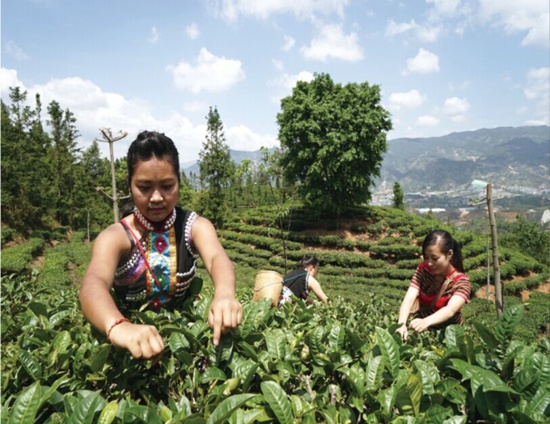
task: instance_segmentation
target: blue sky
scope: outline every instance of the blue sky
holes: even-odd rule
[[[94,138],[100,138],[99,127],[128,132],[128,137],[115,144],[115,157],[124,156],[128,146],[140,130],[158,130],[175,139],[183,162],[196,160],[206,134],[206,116],[210,106],[217,107],[224,125],[227,144],[233,149],[250,151],[278,145],[276,117],[283,97],[290,95],[296,80],[311,80],[315,73],[328,73],[336,83],[365,82],[381,86],[383,106],[390,111],[394,127],[387,138],[438,136],[453,132],[495,127],[549,124],[550,59],[549,52],[549,1],[543,0],[208,0],[2,0],[0,92],[4,102],[8,102],[8,87],[19,86],[28,91],[31,101],[38,91],[45,105],[53,99],[76,114],[80,145],[87,148]],[[107,143],[100,143],[104,156],[108,155]]]

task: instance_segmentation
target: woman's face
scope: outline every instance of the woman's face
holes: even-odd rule
[[[163,221],[172,211],[176,205],[178,200],[179,185],[176,173],[172,165],[169,161],[152,157],[150,160],[138,162],[136,166],[130,183],[130,187],[135,206],[145,217],[154,222]]]
[[[319,267],[319,266],[308,265],[306,268],[310,274],[314,277],[316,277],[318,273]]]
[[[430,268],[435,275],[446,276],[450,271],[452,267],[450,262],[453,252],[451,249],[446,255],[441,251],[439,243],[434,244],[426,247],[424,254],[424,259],[428,264]]]

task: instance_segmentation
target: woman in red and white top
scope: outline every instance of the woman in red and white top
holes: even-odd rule
[[[460,246],[446,230],[435,230],[426,236],[422,245],[422,252],[424,260],[417,268],[413,276],[407,292],[400,306],[398,321],[400,326],[397,330],[402,336],[403,340],[407,341],[409,329],[420,333],[430,328],[435,329],[444,327],[451,324],[463,324],[462,307],[470,300],[471,287],[469,279],[464,273],[463,260]],[[407,321],[417,298],[419,305],[418,311],[414,313],[414,317],[407,326]]]

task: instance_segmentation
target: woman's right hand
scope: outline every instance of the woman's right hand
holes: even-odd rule
[[[408,331],[407,326],[406,324],[402,324],[401,326],[396,329],[396,332],[400,333],[403,341],[404,342],[406,343],[408,338]]]
[[[124,322],[112,328],[109,339],[113,346],[125,349],[129,351],[133,358],[138,359],[152,359],[155,365],[161,358],[165,347],[163,340],[156,327],[149,325],[135,324],[128,322]]]

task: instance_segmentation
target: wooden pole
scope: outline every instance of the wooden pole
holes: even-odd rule
[[[109,143],[110,155],[111,168],[112,186],[112,196],[110,196],[113,204],[114,222],[118,222],[119,218],[118,201],[119,200],[117,192],[116,183],[116,178],[114,160],[113,143],[127,136],[127,132],[119,131],[120,136],[113,137],[112,133],[110,128],[101,128],[100,131],[102,134],[103,140],[95,140]]]
[[[494,214],[492,194],[492,185],[487,183],[487,203],[492,239],[493,261],[495,296],[495,302],[497,315],[497,319],[501,317],[503,312],[503,303],[502,288],[500,278],[500,269],[498,253],[498,241],[496,223]]]
[[[487,238],[487,243],[485,248],[487,256],[487,264],[486,262],[487,270],[487,277],[486,281],[487,285],[487,291],[486,296],[487,294],[487,300],[491,299],[490,298],[490,261],[489,242],[489,235]]]

